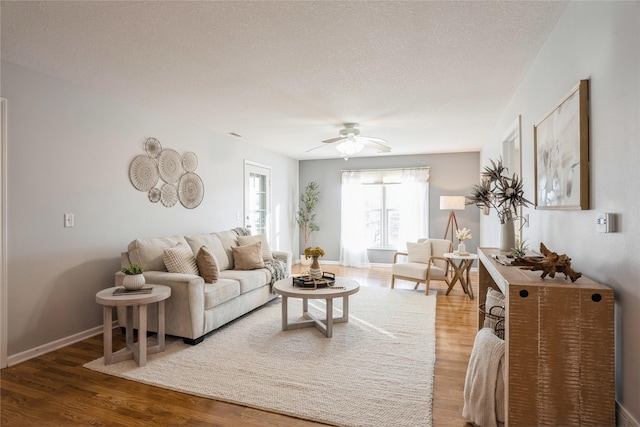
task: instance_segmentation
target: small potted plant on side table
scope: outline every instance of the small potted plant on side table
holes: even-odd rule
[[[126,268],[122,268],[121,270],[125,275],[123,282],[123,286],[128,290],[137,290],[142,288],[145,283],[145,279],[142,273],[143,273],[144,269],[139,264],[133,263]]]

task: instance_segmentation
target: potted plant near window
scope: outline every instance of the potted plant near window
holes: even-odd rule
[[[311,233],[315,231],[319,231],[319,227],[316,223],[316,207],[319,200],[319,186],[317,182],[312,181],[307,184],[304,192],[300,196],[300,204],[296,216],[296,220],[303,237],[303,248],[307,248]],[[302,264],[307,265],[311,263],[303,254],[300,258]]]
[[[142,273],[143,273],[144,269],[139,265],[135,263],[131,263],[128,268],[122,268],[121,271],[126,275],[123,279],[123,286],[128,290],[134,290],[141,289],[145,283],[145,279]]]

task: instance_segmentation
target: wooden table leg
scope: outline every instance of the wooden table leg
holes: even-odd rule
[[[467,260],[466,263],[465,267],[466,271],[466,281],[468,290],[468,294],[470,298],[470,299],[474,300],[474,296],[471,282],[469,277],[471,266],[473,262],[473,260]]]
[[[460,270],[459,266],[454,263],[456,262],[451,261],[449,262],[452,267],[454,271],[454,275],[452,280],[451,280],[448,288],[445,295],[449,295],[450,292],[453,288],[456,282],[460,280],[461,273]],[[464,285],[463,288],[464,290]]]
[[[133,306],[126,306],[125,326],[126,346],[127,348],[132,349],[134,341],[134,330],[133,323],[134,325],[133,312]]]
[[[326,337],[330,338],[332,337],[333,321],[333,298],[330,298],[326,299],[326,320],[325,324],[326,328]]]
[[[145,366],[147,358],[147,304],[141,304],[138,308],[139,315],[138,342],[138,356],[137,361],[139,366]]]
[[[112,364],[112,313],[113,307],[104,305],[103,308],[103,330],[104,364],[107,365]]]
[[[165,301],[163,300],[158,302],[158,332],[157,336],[158,344],[158,351],[163,352],[165,349]]]
[[[288,297],[283,295],[281,297],[282,319],[282,331],[286,331],[288,328],[288,309],[287,307]]]

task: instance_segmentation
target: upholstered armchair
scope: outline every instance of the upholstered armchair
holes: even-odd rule
[[[407,242],[407,252],[397,252],[394,256],[394,261],[392,267],[392,275],[391,288],[394,288],[395,280],[398,279],[416,282],[415,289],[423,282],[426,286],[425,294],[429,295],[429,284],[431,280],[440,280],[445,281],[449,286],[450,282],[448,275],[449,267],[448,260],[444,258],[443,254],[452,252],[452,241],[444,239],[419,239],[417,243]]]

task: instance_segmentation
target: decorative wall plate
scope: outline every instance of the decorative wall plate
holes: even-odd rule
[[[162,147],[159,141],[155,138],[148,138],[145,142],[145,150],[148,156],[155,159],[159,156],[162,150]]]
[[[183,163],[184,169],[188,172],[194,172],[196,169],[198,165],[198,160],[196,154],[192,152],[187,152],[183,154]]]
[[[131,182],[136,189],[140,191],[148,191],[155,186],[158,181],[159,175],[158,167],[154,159],[145,155],[139,155],[135,157],[130,166],[129,174]]]
[[[160,176],[165,182],[173,184],[179,181],[184,172],[184,168],[182,162],[182,156],[176,151],[172,149],[163,149],[159,156],[158,165]]]
[[[148,196],[150,201],[154,203],[155,203],[159,202],[161,197],[161,193],[160,189],[156,188],[153,188],[149,191]]]
[[[168,207],[172,207],[177,203],[178,199],[178,190],[176,185],[170,184],[164,184],[161,189],[161,201],[164,206]]]
[[[204,195],[204,187],[201,178],[196,173],[186,173],[181,177],[178,189],[178,194],[180,201],[185,208],[192,209],[197,207],[203,199]]]

